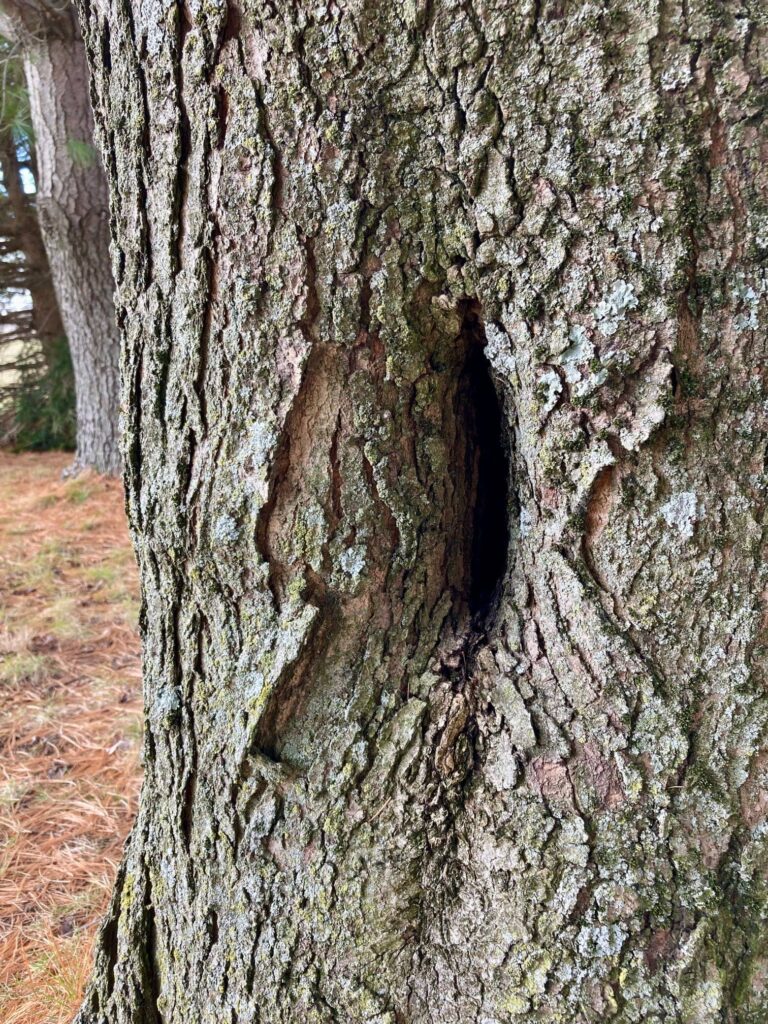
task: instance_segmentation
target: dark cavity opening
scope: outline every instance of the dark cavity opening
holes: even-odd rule
[[[494,611],[498,601],[507,567],[509,544],[509,515],[510,457],[506,423],[501,402],[485,352],[486,337],[478,306],[474,303],[467,303],[463,311],[462,338],[466,355],[459,388],[459,400],[465,424],[468,509],[467,525],[470,535],[467,598],[470,612],[476,625],[483,625]]]

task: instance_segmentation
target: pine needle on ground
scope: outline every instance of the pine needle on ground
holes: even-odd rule
[[[92,475],[62,481],[61,472],[71,457],[57,453],[14,455],[0,452],[0,1020],[8,1024],[69,1024],[79,1004],[90,968],[92,943],[135,810],[139,784],[140,708],[140,659],[137,633],[138,581],[125,521],[121,483]]]

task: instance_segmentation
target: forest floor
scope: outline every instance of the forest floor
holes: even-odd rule
[[[60,477],[72,457],[61,453],[11,455],[0,451],[0,1020],[5,1024],[68,1024],[77,1009],[90,968],[94,935],[107,900],[126,835],[134,815],[139,783],[140,715],[140,659],[137,633],[138,587],[135,565],[126,528],[121,483],[96,476]]]

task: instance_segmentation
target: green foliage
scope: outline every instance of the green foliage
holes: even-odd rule
[[[75,166],[83,168],[87,168],[92,166],[96,162],[98,155],[94,147],[87,142],[75,139],[69,139],[67,142],[67,150]]]
[[[51,354],[49,363],[42,373],[28,374],[23,375],[20,387],[15,395],[12,414],[14,423],[15,446],[16,450],[31,450],[38,451],[61,448],[71,450],[75,448],[75,400],[74,381],[70,356],[66,339],[62,338],[56,344]]]
[[[21,59],[15,46],[4,37],[0,37],[0,131],[10,131],[17,144],[27,148],[31,146],[33,138],[28,94]]]

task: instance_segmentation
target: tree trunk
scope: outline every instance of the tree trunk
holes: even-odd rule
[[[768,765],[765,653],[766,338],[763,264],[768,253],[768,145],[763,131],[766,19],[731,0],[597,5],[572,1],[246,4],[80,0],[116,233],[118,317],[125,341],[128,507],[142,574],[146,712],[145,787],[78,1024],[573,1022],[756,1022],[768,1019],[766,912]]]
[[[0,29],[22,45],[38,162],[37,197],[38,214],[72,358],[76,390],[77,446],[74,469],[92,468],[102,473],[118,474],[121,469],[118,434],[119,366],[119,336],[115,321],[109,246],[108,198],[103,170],[92,144],[93,123],[89,99],[88,73],[82,40],[73,9],[59,5],[48,6],[45,0],[8,0],[0,14]]]
[[[26,272],[24,278],[31,299],[31,326],[35,337],[39,340],[46,363],[50,366],[54,350],[65,334],[52,281],[51,274],[33,201],[24,191],[21,178],[21,169],[16,143],[10,131],[0,132],[0,164],[9,208],[12,215],[15,241],[24,258]]]

